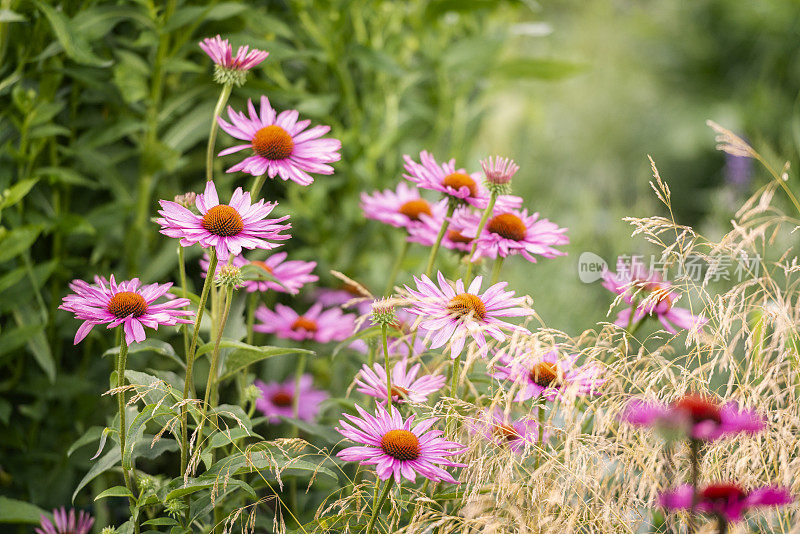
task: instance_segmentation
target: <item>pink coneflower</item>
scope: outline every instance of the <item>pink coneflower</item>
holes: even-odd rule
[[[408,228],[409,236],[407,241],[417,243],[427,246],[433,246],[438,236],[442,225],[445,221],[445,213],[430,215],[422,214],[418,223]],[[450,223],[447,230],[442,237],[441,246],[453,250],[458,250],[463,252],[467,252],[471,250],[473,239],[463,235],[463,228],[458,223],[460,211],[470,209],[469,208],[459,208],[451,219]]]
[[[263,306],[255,310],[255,316],[260,322],[253,326],[255,331],[267,333],[274,333],[279,337],[299,341],[308,339],[321,343],[343,340],[352,335],[355,329],[355,317],[351,314],[345,314],[338,308],[331,308],[323,311],[322,303],[315,303],[307,312],[301,315],[285,305],[277,304],[274,312]]]
[[[292,377],[281,383],[275,382],[267,383],[257,380],[253,383],[261,390],[261,395],[256,401],[256,408],[269,418],[270,423],[280,423],[280,417],[293,418],[294,410],[296,379]],[[327,392],[313,388],[313,377],[309,374],[304,374],[300,379],[297,408],[298,419],[306,421],[314,421],[319,411],[319,405],[330,396]]]
[[[222,68],[235,71],[247,71],[258,65],[268,57],[269,52],[254,49],[250,50],[249,46],[240,46],[235,57],[232,53],[232,48],[227,39],[222,39],[219,34],[213,38],[207,38],[199,43],[200,48],[213,60],[216,65]]]
[[[439,419],[433,418],[421,422],[412,427],[415,418],[412,414],[405,422],[396,407],[392,406],[389,412],[378,404],[374,417],[356,404],[356,409],[361,417],[344,414],[348,421],[340,420],[341,428],[335,429],[348,439],[366,445],[346,448],[336,455],[346,461],[356,461],[368,465],[375,465],[378,477],[385,481],[393,475],[396,482],[401,482],[403,478],[415,482],[417,473],[430,480],[457,483],[451,475],[438,465],[463,468],[464,464],[455,463],[446,458],[463,452],[464,447],[458,443],[447,441],[441,438],[442,432],[438,430],[429,430]]]
[[[265,260],[248,260],[241,256],[234,257],[233,265],[240,268],[246,265],[253,265],[263,270],[277,280],[277,282],[270,280],[245,280],[244,287],[249,292],[265,292],[271,290],[284,293],[297,294],[304,284],[318,281],[317,275],[310,274],[316,266],[317,262],[308,262],[297,260],[285,261],[288,253],[280,252],[272,255]],[[209,264],[209,259],[206,253],[200,263],[203,272],[201,276],[205,277]],[[218,264],[217,269],[218,274],[224,264]]]
[[[623,295],[623,300],[632,307],[618,313],[615,324],[623,328],[633,325],[648,316],[657,318],[669,333],[677,333],[676,327],[693,331],[701,328],[708,320],[701,315],[695,315],[688,309],[675,307],[674,303],[680,296],[671,290],[672,284],[663,280],[659,274],[646,268],[642,262],[635,259],[628,265],[618,264],[618,273],[612,273],[607,270],[603,273],[603,287],[619,295]],[[631,315],[634,304],[635,310]]]
[[[498,156],[494,158],[490,157],[480,162],[485,175],[488,182],[495,185],[508,185],[515,173],[519,170],[519,166],[511,159]]]
[[[497,406],[494,410],[484,410],[478,419],[470,424],[473,432],[482,435],[487,439],[499,445],[509,447],[513,452],[518,452],[526,446],[535,444],[539,437],[539,425],[535,420],[529,419],[512,420]]]
[[[733,522],[741,520],[746,512],[752,508],[770,506],[778,506],[792,503],[794,499],[789,491],[783,488],[771,486],[762,487],[749,491],[736,484],[723,482],[711,484],[700,489],[694,506],[696,510],[722,518],[726,521]],[[685,484],[671,491],[665,492],[659,496],[659,505],[672,510],[687,509],[692,508],[694,491],[691,485]]]
[[[577,365],[578,354],[561,356],[557,350],[550,351],[541,356],[530,356],[523,348],[515,347],[513,355],[506,353],[501,354],[493,376],[498,379],[512,381],[520,388],[514,400],[520,402],[541,396],[550,401],[564,398],[570,395],[596,395],[600,393],[600,388],[606,381],[602,376],[603,370],[597,363],[588,363],[581,366]]]
[[[383,191],[376,191],[371,194],[361,193],[361,207],[364,212],[365,217],[376,220],[395,227],[408,229],[419,224],[421,216],[432,216],[443,219],[447,209],[447,200],[442,200],[435,203],[431,203],[421,197],[418,189],[401,182],[394,191],[388,189]]]
[[[667,405],[635,399],[630,402],[621,416],[623,420],[634,425],[651,426],[670,432],[678,431],[693,439],[709,441],[717,439],[723,436],[741,432],[754,433],[763,430],[766,426],[766,420],[753,410],[740,410],[737,403],[732,401],[723,404],[699,394],[689,393]]]
[[[243,248],[250,249],[258,248],[268,250],[280,245],[267,241],[285,240],[292,237],[279,232],[292,228],[290,224],[281,225],[289,216],[285,216],[277,219],[265,219],[278,203],[265,203],[263,199],[251,205],[250,194],[238,188],[234,191],[229,205],[220,204],[216,189],[213,181],[208,181],[204,193],[197,196],[196,206],[200,213],[195,214],[175,202],[163,200],[159,201],[163,209],[157,212],[164,217],[156,220],[162,227],[160,232],[170,237],[179,238],[182,246],[187,247],[199,242],[204,247],[215,247],[219,262],[226,262],[230,254],[237,255],[241,254]]]
[[[68,513],[63,506],[59,509],[54,509],[53,512],[54,521],[52,522],[43,515],[41,516],[39,528],[35,529],[36,534],[88,534],[94,522],[94,517],[83,511],[79,511],[76,516],[76,509],[70,509]]]
[[[510,255],[519,254],[529,261],[536,262],[536,256],[549,258],[567,254],[553,247],[568,244],[570,239],[565,235],[567,228],[561,228],[546,219],[540,219],[538,212],[528,216],[527,210],[514,210],[494,209],[491,216],[487,221],[480,236],[477,237],[475,253],[472,260],[484,257],[495,258],[500,257],[504,258]],[[468,238],[475,239],[482,214],[462,210],[456,220],[458,225],[463,228],[462,235]]]
[[[146,337],[144,327],[158,329],[159,325],[173,326],[179,323],[189,323],[193,321],[183,318],[193,316],[194,312],[182,308],[190,304],[189,299],[173,298],[159,304],[153,303],[167,293],[173,284],[152,284],[140,287],[140,280],[137,278],[117,284],[112,274],[109,281],[97,276],[93,285],[81,280],[73,280],[69,285],[74,294],[65,296],[59,309],[72,312],[77,319],[84,321],[77,331],[74,340],[74,344],[81,342],[96,325],[107,324],[109,329],[123,324],[126,344],[144,341]]]
[[[441,375],[425,375],[417,378],[421,365],[417,363],[407,369],[407,358],[396,363],[392,369],[391,384],[393,402],[401,402],[408,401],[418,403],[425,402],[430,394],[440,390],[446,381],[445,377]],[[357,391],[376,398],[385,402],[387,398],[387,380],[386,371],[382,365],[375,363],[371,370],[365,363],[356,379]]]
[[[371,295],[364,294],[363,290],[358,287],[354,284],[344,283],[340,289],[326,288],[318,288],[314,294],[314,300],[326,307],[341,306],[348,309],[353,309],[357,311],[359,315],[366,315],[370,313],[372,303],[375,298]]]
[[[255,176],[266,174],[272,179],[278,174],[283,181],[291,180],[301,185],[310,185],[314,180],[308,173],[328,175],[333,174],[334,168],[327,164],[340,160],[341,142],[334,138],[320,138],[330,131],[330,127],[322,125],[306,130],[310,124],[309,120],[298,121],[299,114],[296,110],[284,111],[277,115],[266,96],[261,96],[260,115],[256,113],[252,101],[248,100],[249,117],[243,113],[236,112],[229,106],[228,113],[231,123],[227,122],[220,117],[218,121],[221,128],[235,138],[248,141],[248,143],[234,146],[220,152],[219,157],[250,148],[255,153],[226,171],[227,173],[242,171]]]
[[[529,333],[525,328],[500,320],[499,317],[519,317],[531,315],[534,311],[521,307],[525,299],[521,297],[514,298],[514,291],[503,291],[508,283],[502,282],[491,286],[483,294],[479,293],[483,277],[476,277],[466,290],[462,280],[456,281],[454,289],[439,271],[438,277],[439,287],[424,274],[420,279],[414,278],[418,290],[404,286],[411,299],[408,311],[423,318],[420,327],[432,333],[431,338],[431,349],[441,347],[449,342],[451,347],[451,357],[456,358],[463,350],[467,336],[471,336],[483,350],[489,349],[484,336],[485,332],[500,343],[506,339],[503,329]]]

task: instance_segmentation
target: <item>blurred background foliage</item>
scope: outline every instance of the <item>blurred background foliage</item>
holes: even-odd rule
[[[269,181],[261,192],[292,217],[293,237],[287,248],[294,258],[318,261],[322,284],[336,284],[325,272],[334,267],[380,291],[403,236],[362,217],[358,204],[360,191],[394,186],[401,177],[403,154],[425,149],[475,171],[479,159],[495,153],[515,158],[522,167],[514,182],[527,207],[570,229],[569,256],[532,265],[517,257],[504,271],[516,291],[533,295],[536,309],[547,324],[576,334],[604,319],[610,298],[598,284],[583,285],[576,274],[580,252],[593,251],[613,263],[617,254],[650,253],[645,242],[632,240],[623,216],[662,214],[650,190],[649,153],[672,187],[676,219],[716,238],[727,230],[732,211],[766,178],[718,153],[704,119],[711,118],[748,138],[760,152],[790,157],[796,169],[800,128],[797,101],[800,76],[797,5],[794,1],[563,0],[555,2],[476,0],[297,0],[244,2],[58,1],[1,0],[0,15],[0,311],[0,494],[49,507],[66,504],[88,465],[88,454],[66,455],[69,445],[91,425],[103,423],[113,404],[103,396],[110,364],[99,356],[109,345],[96,334],[76,348],[71,344],[77,322],[56,310],[70,280],[100,274],[142,278],[144,282],[176,280],[174,241],[161,237],[152,221],[159,199],[202,188],[205,142],[219,88],[210,80],[211,63],[196,45],[201,38],[217,34],[270,52],[270,57],[230,99],[235,108],[266,93],[277,109],[296,108],[309,119],[329,125],[344,145],[336,173],[305,188]],[[225,192],[250,181],[224,172],[237,156],[217,159],[217,183]],[[427,252],[416,246],[404,265],[407,275],[419,271]],[[198,267],[192,260],[189,277],[198,284]],[[92,498],[84,491],[76,504],[88,506]],[[233,141],[221,133],[222,146]]]

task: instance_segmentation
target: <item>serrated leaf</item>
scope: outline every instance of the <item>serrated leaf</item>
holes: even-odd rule
[[[95,497],[94,501],[110,497],[116,497],[135,498],[133,494],[124,486],[116,486],[109,488],[99,494]]]

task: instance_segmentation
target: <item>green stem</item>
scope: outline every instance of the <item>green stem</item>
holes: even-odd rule
[[[206,181],[213,181],[213,161],[217,134],[219,128],[218,119],[222,112],[230,96],[232,89],[232,84],[225,84],[222,89],[213,114],[206,154]]]
[[[195,352],[200,326],[205,309],[205,307],[211,285],[216,272],[217,262],[216,250],[212,247],[209,253],[209,266],[201,294],[200,301],[194,325],[193,336],[186,354],[187,367],[183,395],[183,402],[181,408],[181,418],[182,422],[181,437],[181,473],[184,474],[188,464],[188,412],[186,404],[192,385],[192,375],[195,358]]]
[[[256,198],[260,191],[260,190],[265,182],[266,178],[266,174],[262,174],[264,175],[257,176],[254,181],[250,194],[252,202],[256,201]]]
[[[301,380],[306,366],[306,355],[303,353],[298,356],[295,374],[295,384],[292,401],[292,415],[295,420],[299,420],[299,409]],[[293,478],[290,482],[290,507],[295,513],[299,512],[298,508],[297,479]],[[293,426],[292,437],[299,438],[299,429],[296,424]]]
[[[465,285],[471,283],[471,275],[473,264],[472,259],[475,253],[477,246],[477,241],[481,234],[493,210],[497,197],[497,193],[492,191],[489,202],[483,213],[482,217],[477,228],[475,240],[473,242],[471,250],[468,257],[467,269],[464,281]]]
[[[386,287],[384,291],[384,295],[389,295],[392,290],[398,275],[403,262],[404,261],[408,251],[410,243],[407,239],[404,239],[402,247],[400,253],[397,258],[394,264],[388,281]]]
[[[450,396],[454,398],[457,396],[458,390],[458,378],[460,370],[460,365],[462,356],[460,352],[459,354],[453,362],[451,370],[452,371]]]
[[[185,262],[184,246],[178,245],[179,266],[179,270],[182,292],[182,298],[186,299],[188,294],[187,289],[187,282]],[[184,350],[188,352],[189,346],[189,336],[188,325],[182,325],[183,336],[184,340]]]
[[[504,259],[503,257],[498,255],[494,262],[492,271],[491,276],[491,286],[497,283],[501,269]]]
[[[258,302],[258,292],[254,291],[248,295],[247,306],[247,317],[246,321],[247,329],[247,344],[253,345],[254,333],[254,328],[255,312]]]
[[[226,288],[223,312],[218,325],[215,337],[210,367],[204,396],[203,407],[203,411],[198,432],[197,443],[199,448],[202,439],[202,435],[205,421],[208,413],[214,403],[214,393],[217,382],[219,354],[220,345],[225,324],[227,320],[231,305],[233,289],[229,286]]]
[[[541,458],[544,449],[545,421],[545,414],[544,401],[538,406],[538,448],[535,463],[535,469],[540,468]]]
[[[443,237],[449,226],[450,222],[450,217],[452,216],[455,206],[454,202],[449,202],[447,212],[435,242],[431,250],[426,268],[425,274],[430,277],[434,265],[435,259]]]
[[[701,444],[700,440],[694,439],[690,439],[690,453],[691,471],[692,501],[689,513],[689,518],[687,532],[689,534],[693,534],[696,530],[695,509],[697,501],[700,471],[700,448]]]
[[[388,335],[387,336],[388,329],[388,325],[384,324],[381,326],[384,355],[384,365],[387,381],[387,408],[388,410],[392,403],[392,393],[391,376],[389,364]]]
[[[392,475],[387,481],[382,492],[377,504],[374,505],[372,515],[369,523],[366,528],[366,534],[371,534],[372,531],[377,518],[378,512],[385,502],[388,496],[390,490],[393,485],[394,481],[394,477]],[[376,489],[380,479],[376,478]]]
[[[116,386],[118,390],[117,394],[119,417],[119,432],[121,456],[123,459],[122,470],[125,486],[133,495],[133,487],[131,483],[129,470],[124,466],[124,460],[126,445],[127,424],[126,423],[126,408],[125,391],[122,389],[125,381],[125,372],[128,349],[124,333],[123,331],[121,338],[120,348],[117,360],[117,379]],[[138,520],[132,517],[135,527],[135,532],[139,533]],[[135,501],[134,497],[129,497],[130,506],[134,506]]]

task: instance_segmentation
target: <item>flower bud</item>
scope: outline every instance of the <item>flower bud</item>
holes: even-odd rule
[[[214,281],[217,286],[222,287],[230,288],[234,290],[240,287],[245,283],[240,269],[233,265],[226,264],[219,269]]]
[[[174,201],[179,204],[189,209],[195,205],[195,201],[197,196],[195,192],[188,192],[182,195],[177,195],[174,197]]]
[[[375,324],[383,326],[388,326],[394,323],[395,321],[394,303],[389,299],[384,298],[373,301],[371,309],[371,319],[374,325]]]
[[[481,161],[481,166],[484,172],[486,179],[486,185],[492,193],[497,195],[510,193],[511,188],[510,183],[512,178],[519,168],[512,159],[496,156],[494,160],[490,157]]]

